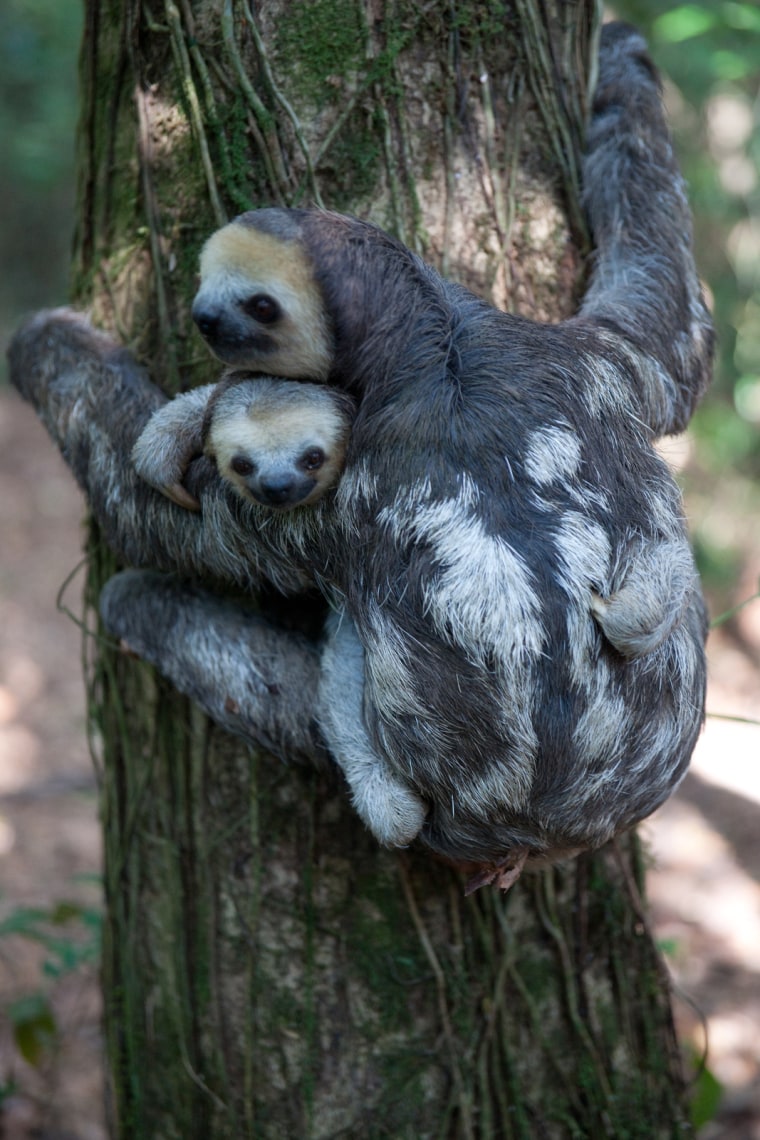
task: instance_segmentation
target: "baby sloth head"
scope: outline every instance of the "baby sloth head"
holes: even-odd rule
[[[336,483],[343,466],[353,418],[353,403],[344,393],[315,384],[259,378],[252,378],[225,387],[209,407],[209,419],[205,432],[205,453],[214,459],[220,475],[230,483],[240,496],[261,506],[282,510],[312,504]]]

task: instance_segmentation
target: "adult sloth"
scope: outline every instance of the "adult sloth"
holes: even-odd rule
[[[708,379],[713,337],[692,261],[688,212],[662,113],[658,82],[638,33],[614,24],[603,30],[599,79],[584,168],[584,198],[597,251],[591,284],[578,317],[551,327],[504,314],[444,280],[396,241],[363,221],[316,211],[263,210],[244,215],[209,239],[193,316],[217,356],[234,368],[323,381],[349,391],[359,405],[338,493],[318,503],[319,520],[287,520],[280,549],[270,533],[246,536],[258,573],[315,576],[339,613],[322,659],[318,718],[328,746],[347,776],[358,811],[383,842],[406,843],[417,834],[436,852],[477,869],[471,883],[510,886],[524,864],[600,844],[658,807],[684,773],[703,718],[705,613],[684,530],[678,489],[651,445],[655,436],[682,429]],[[109,583],[102,607],[108,624],[213,712],[217,705],[215,662],[193,647],[214,627],[214,605],[188,613],[186,593],[137,574]],[[138,563],[160,561],[130,532]],[[156,611],[168,616],[169,638],[155,638]],[[209,494],[209,527],[215,522],[216,491]],[[207,570],[221,577],[220,565],[207,557]]]

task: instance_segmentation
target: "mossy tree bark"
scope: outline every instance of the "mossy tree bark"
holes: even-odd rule
[[[355,818],[337,777],[252,754],[209,724],[151,671],[88,639],[92,718],[100,739],[107,903],[104,978],[114,1133],[123,1138],[442,1137],[670,1137],[689,1133],[666,984],[640,908],[641,858],[633,837],[569,865],[526,877],[506,896],[485,890],[465,900],[460,876],[421,851],[381,851]],[[188,312],[199,248],[213,228],[252,205],[316,203],[372,217],[443,270],[503,306],[548,320],[571,312],[581,284],[583,236],[577,205],[577,166],[597,18],[592,0],[432,0],[424,5],[401,0],[88,0],[82,67],[84,96],[74,295],[136,350],[169,392],[210,380],[216,369],[192,332]],[[115,567],[95,534],[91,544],[90,602]]]

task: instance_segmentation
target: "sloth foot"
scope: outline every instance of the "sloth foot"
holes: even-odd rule
[[[415,792],[381,771],[375,773],[358,787],[353,788],[353,804],[361,818],[382,845],[392,847],[406,847],[417,836],[423,825],[427,811],[426,805]]]
[[[465,888],[466,896],[483,887],[491,885],[503,891],[509,890],[519,878],[521,874],[529,854],[528,848],[520,848],[513,852],[507,860],[500,864],[484,864],[481,869],[468,879]]]

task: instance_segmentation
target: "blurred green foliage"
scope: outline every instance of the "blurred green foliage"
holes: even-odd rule
[[[21,311],[45,304],[65,301],[72,228],[74,193],[75,132],[77,112],[77,57],[84,12],[80,0],[3,0],[0,10],[0,154],[0,200],[4,203],[0,231],[0,256],[5,271],[0,277],[0,331],[6,332]]]
[[[34,1066],[39,1066],[54,1046],[59,1036],[59,1027],[53,1006],[53,983],[87,966],[91,967],[99,961],[101,944],[102,914],[100,908],[71,901],[60,901],[47,908],[16,907],[0,921],[0,943],[7,939],[35,943],[43,949],[44,957],[41,962],[40,987],[20,995],[7,1006],[4,1013],[12,1030],[15,1046],[25,1061]],[[4,1088],[0,1087],[0,1106]]]

